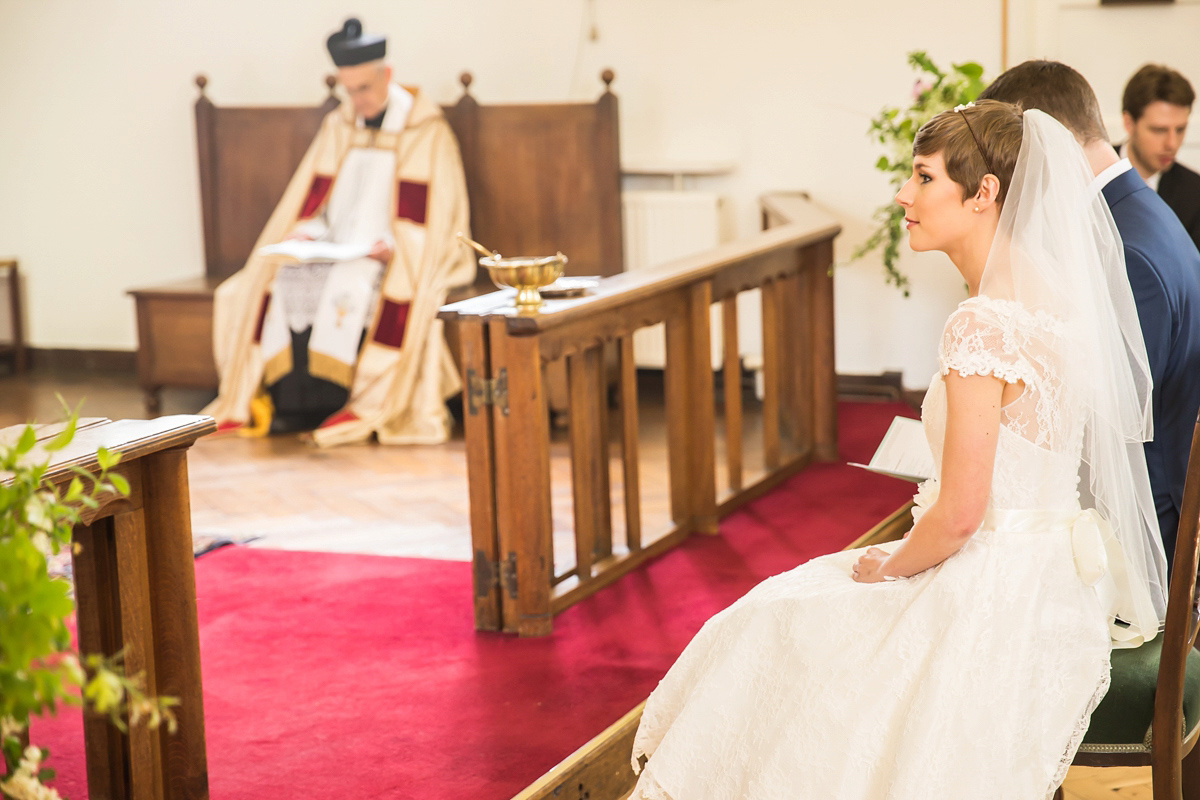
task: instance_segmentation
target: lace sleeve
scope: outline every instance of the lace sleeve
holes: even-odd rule
[[[964,302],[948,319],[939,350],[939,366],[942,374],[946,376],[952,370],[965,377],[976,375],[994,376],[1008,383],[1029,382],[1034,376],[1022,351],[1022,337],[1016,316],[1016,309],[1010,308],[1008,302],[979,297]]]

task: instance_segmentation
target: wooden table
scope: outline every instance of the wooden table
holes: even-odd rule
[[[71,465],[97,470],[96,449],[102,446],[123,456],[115,470],[126,477],[132,490],[127,498],[114,499],[85,515],[73,534],[78,551],[74,556],[79,648],[82,654],[101,652],[109,656],[123,649],[126,674],[143,674],[147,694],[179,698],[177,733],[136,727],[123,735],[104,718],[85,715],[85,742],[90,800],[169,798],[173,800],[205,800],[209,797],[186,452],[196,439],[215,430],[214,420],[203,416],[172,416],[151,420],[83,420],[72,444],[55,454],[46,479],[63,488],[72,479]],[[53,429],[38,430],[42,439],[53,435]]]

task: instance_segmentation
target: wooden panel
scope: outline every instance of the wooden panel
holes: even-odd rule
[[[492,413],[504,413],[490,406],[478,406],[470,396],[471,384],[491,377],[486,328],[479,319],[457,327],[460,335],[461,359],[464,390],[464,434],[468,473],[469,507],[473,557],[476,567],[474,600],[476,629],[498,631],[501,627],[501,604],[498,567],[501,557],[497,535]]]
[[[179,725],[177,732],[171,735],[163,726],[159,731],[165,795],[173,800],[208,800],[208,780],[194,567],[185,447],[151,453],[143,458],[143,483],[148,502],[143,510],[147,531],[150,604],[153,609],[154,662],[158,692],[179,699],[175,712]]]
[[[116,547],[112,522],[111,518],[98,521],[89,526],[76,526],[73,535],[76,551],[73,556],[73,572],[76,591],[78,643],[81,652],[115,655],[123,646]],[[85,753],[89,797],[93,800],[123,800],[128,797],[130,787],[128,741],[105,717],[84,714],[84,732],[87,745]]]
[[[154,637],[151,620],[151,603],[147,545],[147,534],[143,510],[138,509],[113,516],[113,529],[119,585],[120,609],[124,667],[127,675],[141,675],[146,693],[151,696],[162,694],[158,686],[153,648]],[[163,796],[163,780],[159,733],[139,724],[129,728],[127,745],[130,759],[131,797],[135,800],[148,800]],[[141,472],[141,463],[134,461],[134,468]]]
[[[139,301],[145,312],[146,341],[153,344],[148,349],[147,377],[150,383],[205,387],[217,385],[218,380],[213,352],[212,297],[175,298],[155,297]]]
[[[473,237],[505,255],[547,255],[560,250],[569,256],[567,275],[611,275],[623,271],[619,185],[620,177],[616,98],[608,91],[596,104],[480,105],[468,96],[446,114],[459,140],[470,196]]]
[[[526,635],[545,635],[551,632],[550,591],[553,567],[550,491],[548,410],[542,377],[541,361],[536,337],[508,337],[503,335],[503,320],[493,320],[489,335],[493,371],[505,369],[509,385],[509,414],[494,415],[497,513],[498,534],[502,558],[516,560],[516,598],[506,598],[503,607],[504,629]]]

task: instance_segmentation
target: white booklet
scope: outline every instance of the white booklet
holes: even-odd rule
[[[259,248],[259,253],[263,255],[284,257],[304,263],[313,262],[339,262],[355,260],[366,257],[372,248],[372,244],[349,243],[344,244],[333,242],[292,239]]]
[[[923,481],[932,477],[934,470],[933,456],[926,439],[921,421],[899,416],[894,419],[869,464],[853,463],[849,464],[878,473],[915,482]]]

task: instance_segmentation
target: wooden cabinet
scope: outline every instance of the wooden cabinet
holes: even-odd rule
[[[144,392],[147,411],[157,414],[160,410],[160,391],[165,385],[216,390],[218,378],[213,355],[213,294],[220,279],[203,277],[165,285],[131,290],[136,306],[139,344],[138,357],[139,380]]]

